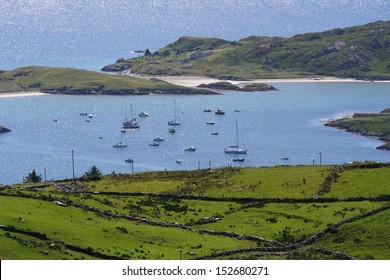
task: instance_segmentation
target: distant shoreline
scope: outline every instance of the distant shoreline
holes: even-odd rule
[[[199,76],[159,76],[137,75],[130,75],[141,78],[154,78],[159,79],[172,84],[189,87],[196,87],[201,84],[207,84],[224,81],[234,84],[262,83],[268,84],[277,83],[336,83],[369,83],[373,82],[380,83],[390,83],[388,80],[382,81],[370,81],[360,80],[349,78],[324,77],[316,78],[298,78],[276,79],[263,79],[241,80],[243,81],[235,80],[222,80],[214,78],[205,77]]]
[[[235,85],[241,84],[260,83],[270,84],[275,83],[369,83],[373,82],[378,83],[390,83],[388,80],[372,81],[359,80],[350,78],[322,77],[320,78],[298,78],[276,79],[267,79],[237,80],[222,80],[214,78],[205,77],[199,76],[159,76],[139,75],[129,74],[127,75],[145,79],[158,79],[175,85],[187,87],[196,87],[201,84],[207,84],[224,81],[229,82]],[[18,97],[37,96],[49,95],[49,93],[45,93],[37,91],[19,91],[17,92],[0,92],[0,98]]]

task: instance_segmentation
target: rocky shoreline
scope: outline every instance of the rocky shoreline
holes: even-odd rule
[[[243,86],[235,85],[229,82],[214,82],[216,83],[204,84],[204,83],[199,85],[198,87],[200,88],[204,88],[213,90],[232,91],[247,92],[268,91],[276,91],[277,89],[271,85],[262,83],[257,83],[247,84]]]
[[[370,127],[373,125],[382,122],[388,122],[388,119],[390,119],[390,109],[388,108],[378,113],[357,113],[353,114],[352,118],[343,118],[335,120],[331,120],[327,121],[324,125],[341,129],[345,130],[346,132],[350,132],[357,133],[363,136],[376,138],[386,143],[375,148],[381,150],[390,150],[390,132],[385,130],[380,132],[374,130]],[[385,120],[382,118],[387,118]]]
[[[107,90],[85,89],[76,89],[59,88],[55,89],[44,89],[40,92],[51,94],[72,94],[83,95],[83,94],[87,95],[91,94],[98,95],[141,95],[164,94],[171,94],[190,95],[195,94],[200,95],[204,95],[217,94],[209,90],[194,89],[190,88],[172,89],[145,89],[141,88],[137,89]]]

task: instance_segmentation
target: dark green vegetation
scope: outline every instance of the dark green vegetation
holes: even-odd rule
[[[111,75],[79,69],[40,67],[26,67],[4,72],[0,74],[0,92],[9,92],[38,91],[48,93],[77,94],[118,94],[122,95],[131,94],[162,94],[166,93],[173,94],[210,94],[211,92],[207,90],[188,88],[167,83],[160,80],[152,79],[143,79],[121,75]]]
[[[367,162],[338,166],[286,166],[263,168],[227,168],[212,170],[180,171],[104,175],[98,181],[54,182],[46,182],[0,188],[0,259],[179,259],[180,255],[186,259],[390,259],[390,191],[388,183],[390,179],[390,164]]]
[[[234,91],[253,92],[264,91],[277,90],[276,88],[268,84],[256,83],[245,84],[245,85],[241,87],[237,85],[233,85],[232,83],[228,82],[214,82],[216,83],[205,84],[201,84],[197,87],[204,88],[206,88],[219,91],[219,90],[226,91]]]
[[[175,42],[148,55],[130,60],[119,59],[116,63],[103,68],[104,71],[118,71],[129,70],[133,73],[159,75],[193,75],[208,76],[223,79],[280,78],[303,77],[311,77],[320,75],[364,79],[390,79],[390,21],[380,21],[366,25],[332,30],[323,32],[302,34],[288,38],[251,36],[237,41],[230,41],[214,38],[204,38],[182,37]]]
[[[379,113],[357,113],[353,114],[352,118],[344,118],[327,122],[325,125],[339,128],[344,129],[349,132],[355,132],[365,136],[375,137],[387,143],[377,147],[377,149],[390,150],[390,108],[388,108]]]

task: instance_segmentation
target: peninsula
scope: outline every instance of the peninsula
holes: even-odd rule
[[[225,80],[272,79],[327,77],[350,78],[368,80],[390,80],[390,58],[389,53],[390,31],[390,21],[378,21],[364,25],[345,28],[339,28],[322,32],[299,34],[289,38],[256,36],[252,36],[236,41],[232,41],[216,38],[195,37],[183,36],[176,41],[154,52],[147,49],[139,57],[130,59],[119,58],[115,63],[103,67],[101,71],[118,72],[124,72],[141,75],[172,76],[200,76]]]
[[[376,148],[382,150],[390,150],[390,107],[378,113],[357,113],[353,114],[352,118],[343,118],[335,120],[331,120],[326,123],[325,122],[325,126],[335,127],[346,130],[348,132],[353,132],[358,133],[364,136],[374,137],[386,143]]]
[[[33,67],[25,67],[0,73],[0,93],[38,92],[54,94],[93,94],[116,95],[137,95],[160,94],[217,94],[209,90],[187,87],[171,84],[162,80],[151,78],[145,78],[133,77],[126,75],[113,75],[85,70],[69,68],[58,68],[35,66]]]

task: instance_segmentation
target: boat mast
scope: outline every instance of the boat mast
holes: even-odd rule
[[[235,120],[236,124],[236,141],[237,149],[239,147],[238,134],[238,130],[237,119]]]
[[[177,123],[177,112],[176,103],[176,99],[175,98],[174,103],[175,107],[174,105],[175,118],[175,123]]]

